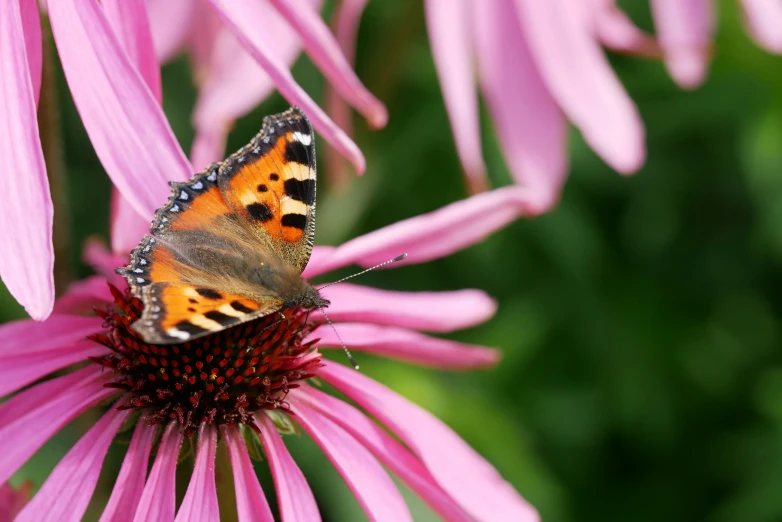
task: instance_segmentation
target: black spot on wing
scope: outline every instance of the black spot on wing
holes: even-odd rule
[[[222,295],[217,291],[212,289],[206,288],[196,288],[196,292],[203,297],[213,300],[217,300],[222,298]]]
[[[193,336],[197,336],[208,332],[209,330],[205,329],[194,324],[187,320],[181,320],[173,326],[178,330],[179,330],[188,334],[192,337]]]
[[[187,308],[188,311],[193,313],[197,311],[195,310],[197,309],[190,307]]]
[[[231,316],[215,310],[204,313],[205,317],[218,323],[222,326],[228,326],[237,322],[239,322],[237,318]]]
[[[243,305],[243,304],[238,301],[234,301],[230,303],[230,305],[234,310],[244,313],[248,314],[254,312],[254,310],[250,308]]]
[[[273,214],[271,210],[267,204],[263,203],[250,203],[246,208],[250,216],[257,221],[264,222],[268,221],[273,218]]]
[[[275,181],[276,181],[279,179],[279,175],[276,173],[271,173],[269,176],[270,180]]]
[[[281,222],[283,226],[291,227],[301,229],[299,230],[304,230],[306,226],[307,218],[305,215],[297,214],[287,214],[282,216]]]
[[[284,190],[285,194],[295,200],[301,201],[308,205],[313,205],[315,198],[315,179],[300,180],[293,178],[284,181]]]
[[[266,192],[268,191],[268,187],[267,186],[263,184],[259,184],[257,187],[258,192]]]
[[[196,299],[190,298],[189,297],[188,301],[193,304],[196,304],[198,301]]]
[[[306,146],[300,142],[296,141],[289,141],[286,145],[284,155],[285,162],[294,162],[306,165],[310,165],[310,156]]]

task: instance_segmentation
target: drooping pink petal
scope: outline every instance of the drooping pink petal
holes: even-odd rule
[[[175,137],[161,108],[138,72],[123,51],[100,6],[95,0],[62,0],[49,5],[50,19],[61,62],[75,103],[98,156],[114,184],[139,213],[151,219],[155,210],[167,200],[170,192],[167,181],[181,181],[189,178],[192,170]]]
[[[0,482],[4,482],[48,440],[67,423],[88,408],[116,392],[116,390],[104,388],[101,381],[93,381],[88,385],[66,389],[56,396],[41,394],[42,390],[51,389],[52,386],[39,385],[19,394],[3,405],[3,410],[7,404],[18,401],[10,407],[17,409],[20,403],[33,403],[31,408],[0,424],[0,441],[15,450],[0,453]],[[0,412],[0,418],[6,415]],[[36,401],[30,401],[33,396]],[[99,371],[97,367],[92,371]]]
[[[640,30],[624,12],[617,5],[617,0],[591,0],[593,8],[596,12],[595,25],[596,33],[602,44],[612,50],[650,58],[660,58],[662,51],[658,43],[652,36]]]
[[[90,365],[80,370],[66,374],[62,376],[44,381],[17,394],[0,404],[0,429],[13,422],[20,416],[24,415],[29,411],[41,406],[40,402],[48,397],[59,396],[67,391],[82,388],[86,386],[94,386],[95,381],[101,377],[101,369],[94,365]]]
[[[11,393],[51,373],[71,365],[86,361],[88,357],[95,357],[104,355],[108,352],[107,348],[91,341],[83,341],[77,342],[71,341],[70,344],[51,344],[28,347],[23,351],[10,354],[0,354],[0,397]]]
[[[356,408],[334,397],[308,386],[297,389],[296,397],[308,403],[318,411],[343,428],[374,454],[378,460],[402,480],[446,521],[473,521],[439,486],[424,465],[395,439]]]
[[[537,512],[498,473],[493,467],[441,421],[422,408],[410,402],[382,385],[359,373],[337,364],[327,363],[318,372],[318,376],[338,389],[386,425],[404,441],[420,459],[441,487],[469,513],[478,520],[489,522],[500,520],[510,520],[522,522],[539,520]]]
[[[36,106],[38,103],[40,94],[42,71],[42,38],[40,20],[40,16],[38,10],[38,2],[30,0],[10,0],[20,2],[20,9],[23,33],[24,35],[29,70]]]
[[[279,509],[283,522],[319,522],[321,518],[318,508],[311,490],[304,476],[287,450],[273,422],[264,413],[256,416],[257,423],[260,428],[260,436],[273,478],[277,494]]]
[[[25,506],[16,519],[17,522],[36,522],[44,520],[71,521],[77,522],[82,520],[97,483],[103,461],[113,438],[130,413],[128,410],[120,411],[112,407],[103,416],[73,447],[57,465],[32,500]]]
[[[295,414],[294,419],[310,436],[322,450],[341,475],[371,521],[385,521],[392,522],[412,520],[410,513],[400,493],[388,475],[374,457],[348,433],[333,422],[313,409],[306,403],[291,398],[291,407]]]
[[[408,258],[390,266],[413,263],[420,263],[445,256],[463,249],[482,240],[492,233],[531,211],[534,205],[528,198],[529,192],[521,187],[505,187],[471,197],[451,204],[432,212],[404,220],[349,241],[338,247],[328,256],[326,261],[310,265],[304,274],[308,279],[351,263],[366,267],[387,261],[406,252]]]
[[[135,514],[134,522],[145,522],[150,521],[169,522],[174,520],[175,516],[176,492],[176,468],[179,450],[182,442],[182,435],[180,427],[176,422],[170,422],[166,428],[157,451],[155,461],[148,477]]]
[[[322,325],[307,338],[310,339],[320,339],[317,344],[320,349],[330,347],[341,348],[341,340],[353,351],[362,351],[426,366],[442,369],[457,370],[477,368],[491,366],[498,362],[500,355],[497,350],[480,346],[476,346],[428,336],[415,331],[402,328],[358,323],[340,323],[337,329],[340,336],[331,328]]]
[[[101,276],[91,276],[81,280],[76,281],[69,285],[66,293],[55,301],[53,314],[84,314],[93,312],[93,307],[103,305],[113,300],[106,279]]]
[[[402,292],[383,290],[346,283],[342,283],[321,291],[321,295],[332,302],[326,314],[334,321],[357,322],[364,322],[397,326],[434,332],[447,332],[467,328],[484,322],[496,312],[496,302],[483,292],[478,290],[462,290],[447,292]],[[312,311],[312,318],[322,317],[322,311]]]
[[[331,22],[332,31],[344,56],[352,66],[354,62],[357,36],[361,16],[368,0],[342,0],[334,9]],[[353,136],[352,112],[348,105],[331,84],[327,82],[326,87],[325,99],[326,111],[338,127],[344,130],[348,136]],[[326,169],[333,186],[337,187],[348,179],[347,164],[344,158],[337,153],[334,148],[328,148],[325,152],[327,169]]]
[[[778,0],[741,0],[744,17],[748,30],[754,41],[761,47],[770,52],[778,54],[782,54],[782,3]]]
[[[199,170],[211,162],[223,160],[227,135],[235,120],[245,115],[276,89],[271,78],[227,27],[220,25],[213,38],[212,49],[208,56],[208,64],[202,67],[206,73],[193,114],[193,121],[196,128],[196,136],[190,157]],[[290,67],[301,52],[301,42],[299,36],[268,2],[258,2],[257,10],[264,15],[255,20],[256,37],[285,67]],[[322,0],[307,0],[317,9]]]
[[[115,272],[116,268],[127,265],[129,259],[128,252],[120,252],[114,253],[107,248],[103,241],[95,237],[90,237],[85,243],[82,253],[82,261],[91,267],[100,275],[117,286],[125,280]],[[143,236],[137,236],[136,245]],[[149,222],[147,228],[144,233],[148,232],[149,228]]]
[[[245,442],[236,427],[229,427],[223,426],[221,430],[227,448],[233,471],[237,510],[239,522],[274,522],[274,518],[251,462]]]
[[[549,210],[556,203],[567,173],[567,130],[565,118],[543,81],[524,37],[513,0],[499,0],[480,6],[474,5],[475,36],[481,87],[496,127],[498,139],[514,180],[532,194],[530,211],[536,214]]]
[[[660,45],[663,51],[665,63],[670,75],[681,88],[691,89],[697,87],[703,82],[706,76],[711,53],[711,39],[714,25],[712,0],[651,0],[651,8]]]
[[[643,164],[645,157],[644,132],[643,125],[637,110],[622,86],[603,53],[595,33],[594,12],[586,2],[572,2],[568,0],[550,0],[543,2],[532,0],[515,0],[522,23],[522,31],[528,43],[537,67],[548,89],[571,121],[579,128],[588,144],[611,166],[621,173],[633,173]]]
[[[219,522],[220,518],[215,478],[215,461],[217,441],[217,431],[214,425],[210,425],[203,423],[199,429],[198,446],[193,473],[187,490],[175,520],[182,522]]]
[[[476,88],[476,76],[473,65],[475,56],[473,27],[474,21],[469,2],[463,1],[435,0],[426,0],[425,7],[427,30],[434,60],[456,144],[457,151],[466,175],[468,185],[472,193],[482,192],[488,188],[485,165],[482,157],[477,93]]]
[[[8,0],[0,9],[0,137],[0,171],[5,173],[3,203],[0,207],[0,241],[4,246],[0,261],[0,276],[11,294],[22,304],[33,319],[44,320],[51,312],[54,300],[52,229],[53,211],[45,165],[38,130],[36,111],[36,90],[40,88],[40,26],[37,35],[31,33],[26,40],[23,30],[35,25],[30,19],[36,7],[26,6],[23,17],[18,0]],[[37,78],[31,79],[31,68],[37,67]],[[26,0],[21,3],[32,3]]]
[[[0,485],[0,522],[12,522],[21,509],[28,501],[31,496],[33,485],[32,481],[26,479],[19,487],[14,488],[8,483]]]
[[[306,279],[314,277],[318,275],[329,271],[331,265],[328,260],[333,255],[336,250],[336,247],[330,246],[321,246],[315,245],[313,249],[310,259],[302,275]]]
[[[104,0],[102,4],[108,21],[130,61],[136,68],[158,103],[162,103],[162,86],[159,65],[154,46],[145,2],[141,1],[128,2],[121,0]],[[140,215],[118,190],[114,189],[112,194],[111,231],[112,248],[115,252],[127,254],[150,229],[149,217]]]
[[[254,28],[255,20],[261,19],[262,14],[255,3],[240,3],[227,0],[209,0],[226,23],[247,49],[269,75],[279,91],[289,102],[300,107],[308,116],[316,130],[333,146],[351,160],[358,174],[362,174],[365,169],[365,158],[354,142],[338,127],[294,80],[289,70],[269,50]]]
[[[110,223],[110,235],[112,251],[117,254],[128,254],[150,230],[151,222],[149,218],[141,215],[122,195],[115,187],[112,192]]]
[[[44,351],[68,345],[84,340],[86,336],[101,330],[102,319],[96,316],[88,317],[69,315],[54,315],[41,324],[28,320],[21,320],[4,324],[0,328],[0,358],[13,357],[19,355],[23,355],[29,351]]]
[[[294,2],[287,0],[268,0],[298,33],[309,56],[343,98],[365,116],[372,127],[381,128],[387,124],[388,115],[384,104],[367,90],[356,75],[328,27],[320,17],[316,9],[312,9],[304,1]]]
[[[204,4],[199,0],[146,0],[151,33],[158,60],[162,63],[168,62],[185,46],[195,29],[194,21],[197,11],[204,8]]]
[[[162,88],[159,65],[155,52],[146,5],[143,1],[128,2],[121,0],[102,0],[102,5],[108,22],[114,32],[119,43],[126,53],[130,61],[136,68],[155,98],[160,102],[162,98]]]
[[[129,520],[134,516],[142,494],[148,466],[149,457],[157,428],[147,426],[144,422],[139,422],[136,427],[118,476],[113,487],[111,495],[101,516],[100,522],[123,522]]]

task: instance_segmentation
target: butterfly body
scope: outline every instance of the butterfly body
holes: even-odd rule
[[[142,316],[132,327],[148,342],[158,344],[183,342],[291,307],[314,308],[329,305],[301,276],[311,254],[314,237],[316,172],[313,130],[304,114],[296,107],[265,119],[262,130],[251,142],[223,162],[212,165],[186,182],[171,184],[172,195],[167,204],[157,211],[150,232],[132,252],[130,265],[116,271],[126,278],[134,295],[142,300],[145,307]]]

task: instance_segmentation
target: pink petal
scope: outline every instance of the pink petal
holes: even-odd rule
[[[200,90],[193,116],[196,133],[192,151],[192,163],[200,169],[213,161],[221,161],[224,156],[227,135],[234,121],[248,113],[276,89],[271,78],[227,27],[221,25],[215,32],[205,71],[206,77]],[[280,63],[289,68],[301,52],[301,43],[298,36],[274,8],[267,2],[258,3],[258,11],[264,15],[256,20],[256,36],[275,56]],[[321,0],[309,0],[316,7],[320,5]]]
[[[166,428],[162,439],[158,448],[156,458],[140,499],[133,520],[137,522],[144,522],[151,521],[162,522],[173,521],[175,517],[176,491],[176,468],[179,450],[182,442],[182,435],[180,427],[177,423],[171,421]]]
[[[659,41],[664,53],[665,64],[674,81],[682,88],[691,89],[700,85],[705,78],[710,57],[711,40],[713,29],[712,0],[651,0],[651,7]]]
[[[107,21],[100,6],[95,0],[64,0],[51,3],[49,9],[50,19],[61,62],[75,103],[98,156],[114,184],[139,213],[151,219],[154,211],[166,201],[170,193],[167,181],[181,181],[190,177],[192,170],[180,147],[158,103],[122,49]]]
[[[632,21],[617,5],[617,0],[592,0],[593,8],[596,12],[596,33],[602,44],[615,51],[630,53],[639,56],[654,58],[659,58],[662,52],[659,45],[653,37],[640,30]]]
[[[90,237],[85,243],[82,255],[82,259],[84,263],[90,266],[100,275],[117,286],[124,285],[124,279],[114,272],[117,267],[125,266],[128,262],[129,256],[129,252],[122,252],[114,253],[108,250],[103,241],[94,237]],[[149,232],[150,224],[149,222],[144,233]],[[137,236],[136,245],[143,236]]]
[[[22,25],[24,36],[30,77],[33,88],[34,97],[37,106],[40,94],[42,69],[42,38],[40,20],[40,16],[38,11],[37,2],[33,0],[10,0],[13,1],[19,1]]]
[[[264,414],[255,416],[260,428],[260,436],[274,481],[282,522],[319,522],[321,518],[316,502],[307,481],[287,450],[273,422]]]
[[[19,412],[15,418],[11,418],[0,424],[0,438],[7,447],[13,447],[15,450],[0,453],[0,482],[4,482],[14,473],[48,440],[65,425],[88,408],[116,392],[116,390],[102,387],[103,382],[92,382],[87,385],[64,390],[56,396],[43,394],[55,386],[39,385],[21,393],[2,405],[4,410],[10,403],[9,409],[18,410],[20,404],[26,403],[32,406],[25,411]],[[90,369],[96,372],[100,370],[96,367]],[[0,419],[5,416],[5,412],[1,412]]]
[[[465,344],[445,339],[430,337],[414,331],[401,328],[357,323],[340,323],[336,328],[339,338],[334,330],[326,325],[322,325],[307,338],[310,339],[320,339],[317,345],[319,349],[330,347],[341,348],[340,338],[351,351],[362,351],[426,366],[451,370],[470,369],[491,366],[498,362],[500,355],[496,349]]]
[[[100,522],[122,522],[133,519],[135,512],[142,494],[147,473],[149,457],[154,440],[156,429],[139,422],[136,427],[118,476],[113,487],[111,495],[101,516]]]
[[[782,54],[782,3],[778,0],[741,0],[745,22],[750,33],[756,43],[767,51],[778,54]]]
[[[486,190],[488,184],[485,165],[482,158],[477,95],[475,85],[473,28],[474,22],[469,3],[464,1],[434,0],[426,0],[425,9],[427,28],[435,64],[454,136],[458,153],[472,193],[476,193]]]
[[[82,341],[75,344],[72,340],[70,344],[57,344],[56,346],[51,343],[43,346],[29,347],[22,352],[7,354],[0,354],[0,397],[11,393],[49,374],[73,364],[87,361],[89,357],[95,357],[107,354],[108,349],[91,341]]]
[[[112,192],[110,227],[110,233],[112,252],[119,254],[128,254],[150,230],[151,223],[149,218],[139,214],[136,210],[121,194],[115,187]]]
[[[336,251],[336,247],[328,246],[319,246],[315,245],[313,249],[310,259],[302,275],[306,279],[311,278],[331,270],[328,260],[334,253]]]
[[[224,0],[209,0],[216,10],[251,54],[269,75],[279,91],[290,103],[300,106],[308,116],[316,130],[333,146],[350,159],[359,174],[365,171],[365,160],[362,153],[351,139],[329,119],[323,111],[295,81],[287,67],[280,63],[258,35],[255,29],[255,20],[261,19],[263,13],[255,3],[241,3]]]
[[[569,118],[582,132],[586,141],[608,164],[621,173],[632,173],[642,165],[645,157],[644,132],[642,122],[635,107],[612,70],[601,49],[595,33],[594,12],[586,3],[567,0],[551,0],[544,2],[533,0],[515,0],[522,23],[523,32],[542,77],[550,91]]]
[[[406,252],[407,259],[389,266],[397,267],[403,264],[420,263],[446,256],[479,242],[492,233],[531,211],[535,204],[530,202],[529,191],[519,187],[507,187],[470,197],[426,214],[401,221],[344,243],[329,255],[327,261],[308,267],[304,277],[311,278],[326,272],[351,264],[367,267],[386,261]]]
[[[160,69],[155,52],[146,6],[143,1],[128,2],[123,0],[102,0],[102,5],[105,13],[106,19],[114,31],[118,41],[130,61],[135,67],[159,104],[162,100],[162,87],[160,75]]]
[[[169,61],[184,47],[192,33],[196,11],[205,7],[200,0],[146,0],[151,33],[158,60],[162,63]]]
[[[333,422],[313,409],[305,403],[291,399],[292,408],[295,414],[294,419],[320,447],[343,478],[371,521],[385,521],[394,522],[412,519],[408,509],[401,495],[391,479],[374,457],[348,433]]]
[[[469,513],[479,520],[490,522],[501,520],[526,521],[539,521],[537,512],[497,472],[491,465],[471,448],[447,426],[428,412],[380,384],[357,372],[333,363],[327,363],[318,371],[318,376],[338,389],[386,425],[417,454],[442,488]]]
[[[476,44],[481,86],[497,129],[497,136],[515,181],[530,191],[531,213],[538,214],[549,210],[557,201],[567,173],[567,128],[564,116],[543,81],[523,35],[513,0],[497,0],[475,8]]]
[[[55,302],[54,314],[84,314],[93,312],[93,307],[104,305],[113,300],[106,279],[101,276],[91,276],[83,280],[77,281],[68,286],[66,293]]]
[[[366,89],[354,72],[349,61],[344,55],[336,39],[318,13],[303,1],[293,2],[289,0],[270,0],[271,3],[298,33],[309,56],[327,78],[332,86],[354,107],[366,117],[372,127],[381,128],[387,124],[388,116],[385,106]]]
[[[378,460],[402,480],[446,521],[473,521],[439,486],[429,472],[417,458],[389,434],[357,409],[342,401],[308,386],[297,389],[296,397],[306,402],[344,429],[374,454]]]
[[[362,13],[369,0],[343,0],[334,8],[331,25],[333,33],[344,56],[352,66],[354,59],[358,28]],[[345,131],[347,135],[352,137],[353,133],[352,114],[351,109],[331,84],[326,83],[326,111],[331,117],[335,124]],[[344,183],[348,178],[347,166],[344,158],[337,153],[333,148],[329,148],[325,151],[327,171],[332,184],[336,187]]]
[[[230,427],[222,426],[223,439],[226,444],[233,471],[237,510],[239,522],[274,522],[273,516],[249,457],[245,442],[236,427]]]
[[[90,334],[102,331],[102,319],[96,316],[86,317],[67,315],[54,315],[41,324],[28,320],[22,320],[4,324],[0,328],[0,360],[10,357],[23,355],[29,351],[39,352],[58,348],[84,340]]]
[[[217,429],[212,425],[202,424],[199,430],[198,447],[192,476],[187,490],[175,520],[183,522],[215,522],[220,520],[215,477],[215,461],[217,441]]]
[[[102,374],[101,369],[94,365],[90,365],[82,369],[65,375],[42,382],[17,394],[0,404],[0,429],[13,422],[19,417],[25,415],[29,410],[39,407],[42,399],[53,396],[59,396],[67,391],[94,385],[95,381],[99,379]]]
[[[447,332],[467,328],[485,322],[496,312],[496,303],[484,292],[477,290],[463,290],[447,292],[399,292],[383,290],[344,283],[324,289],[320,294],[331,301],[327,314],[333,321],[364,322],[389,325],[435,332]],[[312,311],[312,317],[319,320],[322,316],[321,311]]]
[[[118,430],[128,417],[130,411],[119,411],[113,406],[73,447],[57,465],[33,499],[27,504],[16,519],[17,522],[49,520],[80,522],[86,510],[95,488],[109,446]]]
[[[30,5],[24,11],[24,18],[17,0],[5,1],[0,12],[0,137],[0,171],[6,173],[3,200],[0,210],[0,227],[4,252],[0,257],[0,276],[11,294],[22,304],[33,319],[44,320],[51,312],[54,301],[52,230],[53,211],[45,165],[40,143],[36,112],[36,91],[40,85],[40,42],[40,27],[37,34],[23,34],[26,28],[34,32]],[[34,40],[38,39],[37,48]]]

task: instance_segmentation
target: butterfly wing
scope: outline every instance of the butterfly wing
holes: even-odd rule
[[[309,260],[314,240],[316,188],[316,172],[314,134],[310,124],[306,117],[296,106],[285,112],[265,118],[261,132],[246,146],[226,160],[219,172],[218,183],[226,202],[246,225],[260,243],[265,245],[301,273]]]

